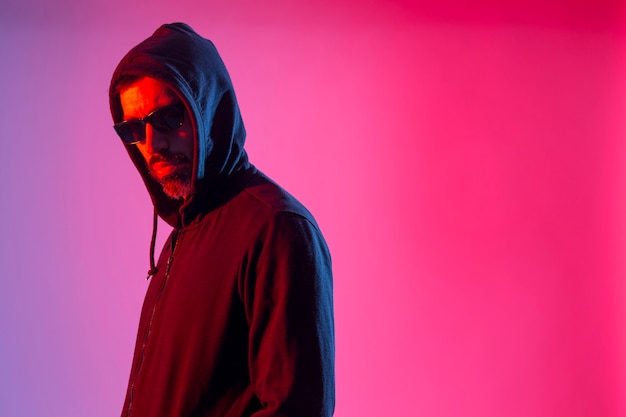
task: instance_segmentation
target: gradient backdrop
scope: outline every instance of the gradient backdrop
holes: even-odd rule
[[[124,396],[140,307],[145,290],[152,213],[147,194],[111,127],[107,98],[108,78],[124,53],[164,22],[184,21],[215,42],[231,72],[247,127],[250,160],[306,203],[318,219],[334,256],[337,346],[337,417],[423,416],[436,417],[623,417],[626,413],[626,37],[620,0],[476,0],[427,0],[267,1],[3,0],[0,6],[0,416],[118,416]]]

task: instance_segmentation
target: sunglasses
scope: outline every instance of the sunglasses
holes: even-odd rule
[[[144,118],[127,120],[116,123],[113,127],[123,142],[130,145],[145,141],[146,137],[146,124],[150,124],[154,128],[160,132],[166,132],[175,130],[179,128],[183,125],[184,121],[185,105],[181,102],[160,108],[154,111]]]

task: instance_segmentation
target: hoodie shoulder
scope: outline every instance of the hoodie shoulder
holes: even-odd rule
[[[307,219],[317,227],[317,225],[311,213],[292,195],[280,186],[263,174],[258,174],[243,188],[243,193],[256,202],[275,214],[282,213],[291,213]]]

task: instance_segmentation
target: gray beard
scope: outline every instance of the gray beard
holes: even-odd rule
[[[186,169],[179,172],[173,173],[161,179],[155,178],[162,186],[165,194],[169,197],[175,199],[182,199],[191,193],[191,171]]]
[[[179,180],[163,180],[162,184],[164,192],[168,197],[175,199],[181,199],[186,197],[190,193],[191,189],[191,183],[189,180],[185,181]]]

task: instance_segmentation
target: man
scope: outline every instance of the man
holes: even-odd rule
[[[164,25],[125,56],[113,74],[109,97],[115,128],[145,184],[153,202],[155,222],[151,248],[151,279],[142,309],[128,389],[122,415],[136,417],[218,416],[223,417],[332,416],[334,408],[334,343],[331,260],[327,247],[314,218],[301,204],[250,164],[244,149],[245,131],[230,78],[213,44],[195,33],[189,26],[180,23]],[[156,264],[153,256],[157,214],[174,228]]]

